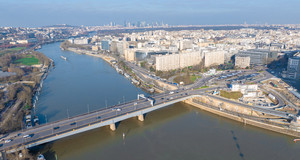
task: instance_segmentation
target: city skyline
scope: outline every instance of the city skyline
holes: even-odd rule
[[[102,1],[90,0],[86,1],[78,0],[73,1],[65,0],[38,0],[30,0],[26,1],[16,0],[8,1],[0,0],[1,27],[9,26],[14,27],[38,27],[56,24],[63,24],[78,25],[93,26],[109,24],[111,21],[121,25],[126,21],[130,21],[163,22],[172,25],[208,25],[231,24],[241,24],[245,23],[252,24],[295,24],[300,23],[297,17],[300,13],[296,6],[300,6],[300,1],[292,0],[288,2],[281,0],[272,1],[266,0],[262,2],[257,0],[251,1],[242,1],[235,0],[225,1],[217,0],[210,2],[201,0],[199,1],[190,0],[179,2],[171,0],[153,1],[146,0],[140,1],[135,0],[127,1],[116,0],[112,1],[100,0]]]

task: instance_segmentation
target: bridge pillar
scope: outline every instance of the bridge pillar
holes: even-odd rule
[[[142,114],[140,115],[138,115],[138,120],[140,121],[144,121],[144,115]]]
[[[113,132],[114,131],[116,130],[116,126],[115,123],[111,123],[113,124],[110,124],[110,128]]]

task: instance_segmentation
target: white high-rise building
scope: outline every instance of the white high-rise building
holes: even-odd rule
[[[203,58],[203,54],[200,52],[192,52],[190,53],[171,54],[164,55],[160,55],[155,57],[156,66],[156,70],[162,71],[166,71],[176,69],[183,68],[200,64]]]
[[[297,57],[293,57],[289,58],[288,62],[287,73],[287,78],[294,79],[300,79],[300,57],[296,56]]]
[[[204,63],[205,67],[208,67],[212,65],[217,65],[224,64],[224,55],[225,51],[221,51],[215,50],[216,51],[205,50],[204,53],[204,59],[205,59]]]

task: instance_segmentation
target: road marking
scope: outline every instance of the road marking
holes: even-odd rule
[[[129,112],[134,112],[142,109],[149,108],[154,107],[152,106],[148,106],[148,105],[143,107],[143,105],[149,103],[149,101],[147,101],[141,102],[137,105],[142,106],[137,109],[135,105],[133,104],[137,101],[134,101],[127,104],[124,104],[124,106],[119,106],[120,107],[118,108],[126,109],[130,107],[132,107],[132,110]],[[110,114],[111,113],[116,111],[114,110],[110,110],[110,112],[107,108],[106,110],[96,111],[91,114],[96,114],[91,117],[86,117],[82,119],[78,120],[75,121],[76,123],[85,121],[85,120],[94,118],[100,115]],[[179,99],[179,98],[183,98],[186,96],[191,96],[191,94],[186,95],[185,93],[189,92],[187,91],[182,92],[184,93],[176,93],[171,95],[164,93],[161,94],[153,97],[155,97],[155,99],[161,97],[166,96],[164,97],[169,98],[170,96],[177,97],[172,101]],[[35,129],[31,130],[30,129],[28,133],[34,133],[36,134],[39,133],[51,130],[54,128],[41,129],[41,131],[39,127]],[[61,121],[56,123],[63,123],[58,125],[60,127],[61,127],[69,125],[69,123],[74,122],[74,121],[71,121],[63,122],[64,120]],[[65,132],[71,129],[71,128],[63,130],[57,132],[60,132],[58,133]],[[109,116],[106,118],[107,120],[113,118],[118,116],[116,116]],[[15,139],[13,140],[21,140],[22,142],[22,137],[19,137]],[[54,134],[46,134],[46,135],[42,137],[47,137],[52,135]],[[164,104],[166,103],[165,100],[162,102],[156,104]],[[83,126],[87,125],[85,124],[83,124],[79,126],[76,126],[77,128]],[[33,141],[39,138],[43,138],[41,137],[37,137],[36,139],[32,139],[32,141]],[[86,114],[81,116],[85,117],[83,116],[89,116],[89,114]],[[118,107],[118,106],[108,108],[111,109]],[[100,123],[104,122],[102,120],[99,122],[98,120],[98,123]],[[20,144],[21,143],[17,143],[13,145],[12,146]],[[105,112],[100,114],[99,113],[96,112]],[[97,123],[97,121],[93,121],[93,123]],[[80,118],[80,116],[76,117],[73,118]],[[119,116],[123,116],[120,114],[119,114],[117,115]],[[37,131],[35,132],[35,130],[38,130],[40,131]],[[67,119],[65,120],[69,120],[71,119]],[[201,90],[197,90],[200,91],[201,93]],[[58,134],[54,135],[57,136]],[[203,92],[205,90],[204,88]],[[75,131],[75,129],[72,130]]]

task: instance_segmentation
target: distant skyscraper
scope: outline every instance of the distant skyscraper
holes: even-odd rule
[[[139,27],[141,27],[141,23],[142,22],[138,21],[136,26]]]

